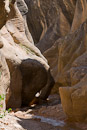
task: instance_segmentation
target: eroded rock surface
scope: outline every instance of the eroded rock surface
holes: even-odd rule
[[[18,9],[17,4],[15,0],[10,1],[6,0],[4,4],[4,1],[2,0],[0,2],[0,12],[4,12],[4,14],[0,15],[0,29],[1,27],[0,34],[0,66],[0,76],[1,74],[0,81],[0,94],[2,94],[6,95],[6,107],[9,108],[9,107],[14,108],[20,107],[23,105],[29,105],[29,104],[33,99],[34,98],[36,93],[39,92],[40,92],[41,89],[48,86],[49,91],[50,93],[52,86],[53,88],[54,80],[48,75],[52,75],[49,73],[50,69],[50,68],[45,58],[38,49],[38,48],[34,46],[34,43],[29,31],[25,23],[26,17],[26,13],[27,7],[23,0],[21,1],[24,8],[21,10]],[[19,0],[19,8],[21,7],[20,2]],[[22,12],[23,11],[22,15],[21,15],[20,11]],[[44,97],[45,96],[40,97],[43,99]],[[9,10],[11,12],[8,12],[8,8]],[[26,32],[27,30],[27,34],[26,36]],[[23,14],[24,18],[22,16]],[[46,99],[48,97],[44,98]],[[8,18],[7,16],[8,13]],[[2,21],[4,20],[5,22]],[[44,91],[43,89],[42,92]],[[45,95],[48,96],[47,94]]]
[[[32,1],[25,0],[25,1],[27,4],[29,10],[27,16],[27,21],[29,29],[33,37],[37,47],[38,47],[47,59],[49,64],[51,67],[51,72],[54,78],[56,83],[57,83],[58,63],[58,49],[57,44],[59,43],[56,43],[56,45],[54,45],[57,40],[62,37],[67,35],[69,33],[71,25],[73,20],[75,9],[76,2],[73,0],[69,1],[67,0],[63,1],[59,0],[52,0],[54,1],[47,0],[46,2],[42,0],[36,1],[38,0],[30,0]],[[36,29],[35,30],[35,31],[32,30]]]
[[[25,0],[26,4],[25,5],[24,0],[17,0],[17,2],[14,0],[11,1],[5,0],[5,4],[2,0],[0,2],[0,13],[1,11],[0,20],[0,63],[0,76],[0,93],[6,94],[6,99],[7,107],[21,107],[21,105],[28,105],[34,98],[36,93],[41,91],[40,98],[45,99],[47,98],[54,84],[55,79],[55,91],[58,92],[58,88],[61,87],[59,90],[63,107],[63,109],[70,119],[73,120],[80,121],[87,120],[87,77],[87,12],[87,0],[52,0],[54,1],[48,0],[45,1],[41,0]],[[27,24],[26,21],[26,13],[27,15]],[[34,42],[35,42],[37,47],[35,47]],[[51,74],[50,71],[50,66],[51,68]],[[43,54],[42,56],[41,51]],[[47,59],[46,61],[45,56]]]
[[[63,106],[63,108],[68,117],[75,120],[83,120],[87,118],[87,113],[86,109],[87,105],[86,97],[87,85],[86,87],[87,66],[87,61],[86,63],[87,57],[87,12],[87,1],[85,0],[63,0],[65,1],[59,0],[55,0],[51,1],[49,0],[45,1],[39,0],[30,0],[32,1],[25,0],[28,6],[29,10],[27,17],[28,26],[36,44],[36,45],[41,51],[47,59],[49,64],[51,68],[51,73],[54,78],[56,83],[55,86],[55,91],[58,91],[58,87],[62,87],[60,89],[60,93],[61,99]],[[33,30],[35,27],[35,33]]]

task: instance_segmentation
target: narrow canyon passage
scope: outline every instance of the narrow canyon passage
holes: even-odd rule
[[[54,95],[50,95],[49,98],[48,102],[46,102],[40,105],[33,106],[29,108],[28,107],[26,108],[22,108],[14,110],[14,112],[9,113],[11,114],[6,115],[6,117],[1,120],[0,118],[0,130],[13,130],[11,129],[16,130],[86,130],[87,128],[87,124],[85,123],[78,123],[77,121],[77,123],[69,121],[68,121],[66,116],[63,111],[62,106],[60,102],[59,96],[56,94]]]
[[[87,12],[87,0],[0,0],[0,118],[0,130],[87,130]],[[36,97],[37,92],[39,96]],[[9,114],[9,107],[11,111]]]

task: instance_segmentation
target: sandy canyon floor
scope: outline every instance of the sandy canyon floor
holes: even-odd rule
[[[16,109],[16,110],[11,112],[11,113],[6,115],[3,119],[0,119],[0,130],[87,130],[87,124],[85,123],[76,123],[68,121],[67,118],[64,113],[62,107],[59,96],[57,95],[50,95],[48,101],[45,103],[35,106],[34,106],[27,108]]]

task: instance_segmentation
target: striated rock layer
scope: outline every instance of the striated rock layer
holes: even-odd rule
[[[63,0],[65,1],[59,0],[52,0],[54,1],[49,0],[45,1],[41,0],[25,0],[25,1],[27,4],[29,10],[27,14],[27,21],[29,29],[33,37],[37,47],[38,47],[47,59],[49,64],[51,68],[51,72],[53,76],[56,83],[57,85],[58,63],[58,43],[55,42],[60,38],[65,36],[69,33],[73,19],[75,10],[75,6],[76,2],[73,0]]]
[[[59,90],[64,111],[68,116],[70,119],[78,121],[81,120],[85,120],[87,117],[87,109],[86,111],[87,105],[87,97],[86,99],[87,93],[86,94],[87,88],[87,19],[87,1],[85,0],[52,0],[54,1],[49,0],[45,1],[41,0],[25,0],[28,6],[29,10],[28,14],[27,15],[27,20],[28,26],[36,44],[36,45],[41,51],[47,59],[49,64],[51,68],[51,73],[54,78],[55,82],[56,82],[54,91],[58,92],[58,88],[61,87]]]

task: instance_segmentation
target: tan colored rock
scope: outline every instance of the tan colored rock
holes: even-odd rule
[[[45,1],[41,0],[32,0],[28,1],[30,0],[25,0],[26,3],[28,7],[29,11],[27,15],[27,21],[29,29],[34,39],[35,43],[38,43],[44,36],[44,35],[47,31],[49,32],[54,31],[53,33],[55,33],[54,29],[55,23],[57,24],[58,20],[59,14],[62,15],[60,14],[60,10],[61,8],[61,13],[63,14],[65,18],[66,19],[67,19],[69,25],[70,24],[71,26],[73,18],[75,9],[75,2],[76,4],[75,0],[63,0],[65,1],[57,0],[52,0],[54,1],[48,0]],[[50,29],[48,28],[51,26],[53,26]],[[57,26],[60,24],[56,25],[56,27],[59,27]],[[55,30],[57,31],[58,28]],[[64,20],[62,21],[64,22]],[[67,21],[65,20],[65,22]],[[47,30],[49,29],[49,31]]]
[[[35,43],[39,43],[35,46],[37,46],[48,60],[48,62],[51,68],[51,72],[53,77],[54,77],[56,83],[55,85],[57,89],[55,90],[58,91],[58,87],[62,86],[60,89],[60,94],[63,107],[64,110],[70,119],[78,121],[81,120],[81,121],[86,119],[87,117],[87,92],[86,94],[87,88],[87,58],[87,19],[87,1],[85,0],[69,0],[71,1],[65,0],[64,1],[58,0],[59,1],[54,0],[52,1],[48,0],[44,2],[44,1],[40,0],[37,2],[36,0],[32,1],[32,0],[28,2],[29,1],[25,0],[29,8],[29,12],[27,16],[28,22],[28,26],[34,39]],[[33,28],[35,28],[35,32],[34,33]],[[39,29],[39,33],[37,33],[38,31]],[[30,15],[33,14],[32,16]]]
[[[44,54],[45,51],[49,49],[54,45],[55,41],[59,39],[61,37],[66,35],[70,30],[70,25],[66,18],[62,12],[60,8],[59,11],[58,17],[56,21],[57,22],[55,22],[51,25],[48,27],[47,31],[44,35],[43,37],[36,46],[40,49],[43,54]]]
[[[74,121],[83,121],[87,119],[87,80],[86,82],[87,78],[87,74],[78,84],[72,87],[62,87],[58,90],[60,90],[61,99],[63,107],[64,112],[65,112],[69,119],[73,120]]]
[[[34,0],[30,0],[32,1],[25,0],[26,3],[28,7],[29,11],[27,15],[27,21],[29,29],[33,37],[37,47],[39,48],[45,57],[46,57],[51,68],[51,73],[55,81],[56,82],[55,87],[57,87],[56,91],[58,91],[58,82],[57,84],[58,78],[58,43],[60,42],[57,42],[59,38],[66,36],[69,32],[71,27],[74,15],[75,9],[76,1],[72,0],[63,0],[65,1],[57,0],[52,0],[54,1],[49,0],[45,1],[41,0],[38,1]],[[32,14],[34,15],[31,15]]]
[[[4,96],[5,97],[7,89],[9,88],[10,82],[10,75],[8,67],[6,63],[5,57],[3,56],[1,52],[0,53],[0,96]],[[1,100],[0,103],[1,104],[4,106],[1,108],[0,106],[0,110],[3,108],[5,110],[6,109],[5,98],[3,99],[5,100]]]
[[[37,0],[30,0],[32,1],[25,0],[28,6],[29,10],[28,15],[27,13],[28,26],[34,39],[35,43],[37,43],[36,45],[41,51],[47,59],[51,69],[52,76],[54,77],[56,84],[55,83],[56,89],[54,90],[58,91],[58,86],[59,88],[61,86],[60,90],[60,94],[63,107],[64,110],[66,114],[71,119],[77,121],[82,121],[86,119],[87,117],[87,65],[87,15],[87,1],[85,0],[55,0],[51,1],[51,0],[44,1],[40,0],[36,1]],[[32,30],[35,28],[35,31]]]
[[[30,34],[30,40],[28,40],[28,39],[25,32],[26,30],[25,25],[25,21],[22,16],[18,8],[16,3],[14,4],[13,4],[16,1],[12,1],[9,15],[8,20],[5,25],[1,28],[1,41],[3,45],[3,48],[0,49],[0,52],[3,56],[6,63],[7,68],[9,71],[10,78],[9,79],[9,83],[8,87],[6,86],[5,85],[6,89],[3,88],[5,92],[6,98],[6,105],[8,109],[10,107],[15,108],[20,107],[23,105],[29,105],[29,104],[33,99],[34,98],[36,93],[41,91],[41,89],[48,86],[48,90],[46,94],[45,92],[46,97],[42,96],[42,98],[47,98],[49,93],[54,83],[54,81],[50,78],[49,74],[50,76],[49,70],[50,68],[45,58],[38,49],[34,46],[33,41]],[[1,88],[3,87],[3,83],[1,81]],[[5,78],[3,77],[2,77],[3,79]],[[27,92],[26,90],[27,87]],[[25,103],[23,102],[26,101]],[[6,93],[7,91],[7,95]]]
[[[71,77],[72,77],[70,73],[72,67],[73,70],[73,66],[72,66],[74,61],[82,55],[83,55],[84,52],[86,52],[86,31],[87,21],[83,24],[82,25],[76,32],[75,30],[75,32],[68,35],[63,39],[60,40],[59,52],[58,63],[58,74],[59,72],[58,76],[59,74],[58,78],[58,82],[62,84],[62,86],[70,86],[71,84],[71,79],[72,81]]]
[[[85,0],[77,0],[75,12],[73,21],[71,29],[72,32],[73,30],[73,32],[77,30],[84,21],[85,23],[85,21],[87,18],[87,12],[86,14],[87,10],[87,1]]]
[[[87,20],[86,22],[82,24],[78,30],[70,35],[68,35],[67,40],[64,40],[64,41],[60,46],[60,50],[61,54],[59,56],[59,70],[60,70],[58,82],[62,84],[61,86],[72,86],[70,87],[62,87],[58,90],[60,90],[60,94],[63,107],[64,111],[68,117],[70,119],[74,121],[83,121],[87,119],[87,109],[86,111],[87,105],[87,92],[86,94],[87,88],[87,59],[86,36],[87,30],[86,32],[87,26]],[[71,40],[71,42],[70,43],[69,41]],[[65,52],[67,51],[68,53]],[[76,39],[75,37],[76,35]],[[70,39],[74,39],[72,40]],[[63,48],[63,52],[62,50]],[[69,43],[71,44],[68,44]]]
[[[1,37],[1,32],[0,35],[0,48],[4,47],[3,46],[2,38]]]

